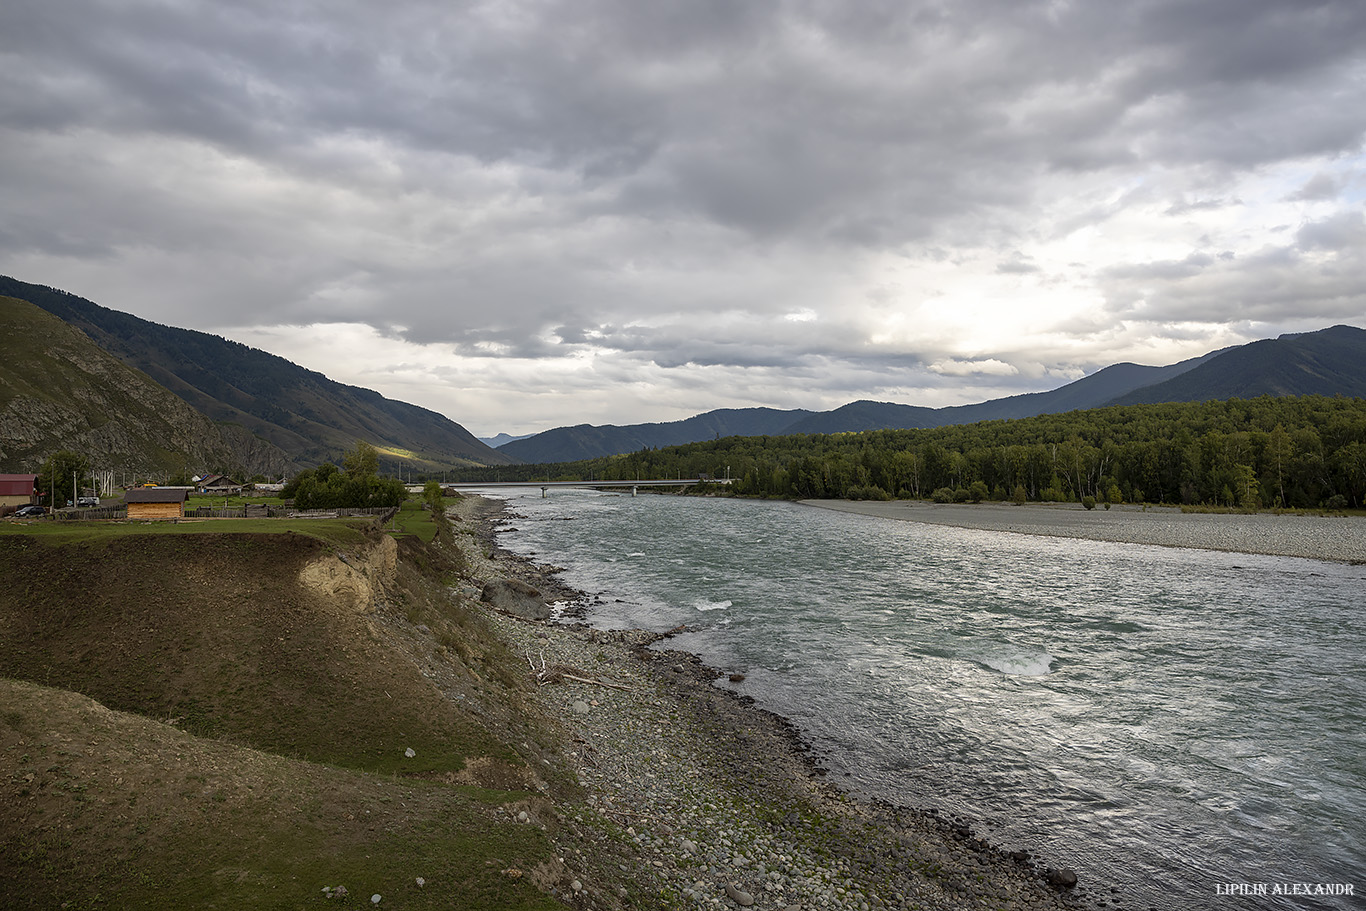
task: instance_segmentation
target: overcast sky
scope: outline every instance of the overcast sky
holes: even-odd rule
[[[213,332],[275,353],[336,378],[440,411],[478,434],[527,433],[569,424],[672,420],[720,407],[831,408],[859,398],[938,407],[1051,388],[1119,360],[1160,365],[1258,338],[1346,323],[1366,327],[1366,2],[1295,0],[943,0],[764,2],[760,0],[385,0],[17,0],[0,10],[0,272],[163,323]]]

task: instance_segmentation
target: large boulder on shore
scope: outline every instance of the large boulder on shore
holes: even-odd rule
[[[1067,868],[1062,869],[1049,869],[1045,874],[1048,882],[1055,888],[1062,891],[1076,887],[1079,880],[1075,871]]]
[[[481,593],[481,601],[499,610],[528,619],[541,620],[548,619],[551,615],[551,611],[540,591],[527,583],[516,579],[493,581],[485,585]]]

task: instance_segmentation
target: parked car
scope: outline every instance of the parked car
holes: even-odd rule
[[[26,505],[18,509],[14,514],[15,517],[20,518],[36,517],[46,515],[47,511],[46,507],[35,505]]]
[[[97,497],[79,497],[77,503],[78,507],[85,508],[94,508],[100,506],[100,499]]]

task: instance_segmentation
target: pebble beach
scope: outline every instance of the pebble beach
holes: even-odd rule
[[[1046,860],[977,838],[965,822],[938,813],[933,807],[898,807],[856,799],[828,781],[819,761],[788,722],[756,707],[724,669],[707,668],[693,655],[668,649],[668,633],[594,629],[571,622],[548,622],[489,612],[495,631],[537,680],[536,699],[562,732],[568,761],[584,791],[576,804],[521,811],[525,822],[543,824],[553,833],[575,886],[561,898],[583,908],[632,905],[622,879],[635,883],[637,907],[827,909],[995,909],[1033,911],[1127,906],[1101,883],[1074,883],[1070,871],[1051,868]],[[495,532],[502,504],[470,498],[451,511],[475,526],[484,545],[471,566],[476,578],[521,578],[555,601],[581,603],[582,595],[559,586],[554,567],[540,566],[497,548]]]
[[[1348,563],[1366,563],[1366,517],[1341,515],[1186,513],[1175,507],[1123,507],[1087,510],[1077,504],[936,504],[919,501],[877,501],[807,500],[806,505],[882,518],[985,530],[1124,543],[1294,557]]]

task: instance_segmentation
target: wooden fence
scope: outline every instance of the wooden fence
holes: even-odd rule
[[[125,506],[90,508],[60,511],[49,514],[54,518],[61,520],[114,519],[126,518],[127,511]]]
[[[373,516],[380,525],[390,521],[400,510],[396,507],[348,508],[309,510],[296,510],[290,507],[262,505],[248,505],[242,508],[228,509],[205,507],[196,507],[185,511],[184,518],[336,518]],[[66,510],[50,514],[54,518],[61,520],[125,519],[128,511],[125,506],[86,509]]]

